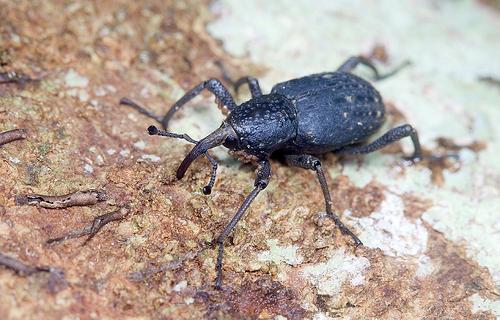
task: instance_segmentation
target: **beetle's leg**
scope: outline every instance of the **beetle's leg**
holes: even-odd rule
[[[155,126],[151,126],[147,128],[150,135],[156,135],[169,137],[178,139],[182,139],[194,144],[198,143],[198,141],[192,138],[187,134],[179,134],[166,131],[158,130]],[[202,190],[205,195],[210,194],[215,183],[218,165],[217,161],[206,151],[205,155],[207,159],[211,164],[211,174],[209,182]]]
[[[352,238],[356,246],[362,245],[362,243],[356,235],[347,227],[343,224],[338,216],[333,212],[332,205],[332,201],[325,176],[321,166],[321,163],[319,159],[313,156],[309,155],[285,155],[285,160],[290,166],[294,166],[312,170],[316,172],[320,185],[322,189],[325,201],[326,212],[328,217],[332,219],[339,228],[343,234],[348,235]]]
[[[410,136],[412,140],[414,147],[414,152],[409,159],[413,161],[419,161],[422,157],[422,153],[417,132],[410,124],[406,124],[401,126],[391,129],[383,135],[372,142],[366,145],[358,146],[350,146],[344,147],[338,150],[334,151],[335,154],[364,154],[372,152],[380,149],[388,145],[405,137]]]
[[[173,105],[163,118],[161,122],[164,129],[168,129],[168,124],[174,115],[181,107],[203,91],[205,89],[206,89],[215,95],[216,98],[230,111],[234,109],[236,105],[230,93],[219,80],[213,78],[202,82],[198,85],[189,91]]]
[[[249,88],[252,98],[258,97],[262,95],[262,93],[258,80],[255,78],[250,76],[246,76],[246,77],[239,78],[237,81],[233,82],[233,86],[236,93],[237,94],[238,94],[239,88],[241,85],[248,84]]]
[[[216,264],[217,275],[215,283],[215,287],[220,290],[222,283],[222,263],[224,248],[224,242],[225,238],[229,235],[257,195],[268,186],[271,173],[271,168],[270,164],[268,160],[264,160],[259,163],[259,167],[255,181],[254,185],[255,187],[252,191],[246,198],[228,225],[224,229],[217,239],[218,249],[217,263]]]
[[[252,98],[254,98],[263,95],[258,81],[256,78],[249,76],[242,77],[235,81],[231,77],[224,66],[220,61],[216,61],[215,63],[220,69],[222,73],[224,80],[231,84],[236,94],[238,95],[239,87],[245,84],[248,84],[249,88]]]
[[[398,72],[403,68],[411,64],[409,61],[406,61],[391,71],[385,74],[380,74],[377,69],[370,60],[364,57],[360,56],[356,56],[350,58],[339,67],[337,71],[341,72],[345,72],[349,73],[359,64],[363,65],[369,68],[373,71],[375,76],[375,80],[381,80],[389,77],[394,75]]]
[[[129,106],[136,110],[140,113],[145,115],[150,118],[154,119],[156,121],[160,124],[162,124],[162,117],[157,115],[151,111],[141,106],[135,102],[125,97],[124,97],[120,99],[120,104]]]

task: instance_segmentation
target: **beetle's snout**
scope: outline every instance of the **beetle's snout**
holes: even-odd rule
[[[224,123],[221,127],[216,130],[203,139],[199,141],[182,162],[177,171],[176,175],[177,179],[182,179],[185,173],[193,161],[201,155],[208,151],[210,149],[220,145],[224,143],[227,137],[234,133],[230,126]]]

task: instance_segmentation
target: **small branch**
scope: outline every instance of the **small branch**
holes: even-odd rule
[[[20,275],[23,276],[28,276],[34,273],[39,272],[46,272],[50,270],[47,270],[49,269],[30,266],[25,264],[20,261],[0,253],[0,265],[2,265],[14,271]]]
[[[211,246],[210,243],[209,245],[205,245],[198,249],[199,250],[189,252],[182,256],[177,259],[177,260],[165,263],[157,267],[150,266],[138,271],[130,273],[128,277],[130,280],[138,282],[143,281],[147,279],[156,274],[171,270],[175,270],[179,268],[186,262],[193,259],[206,249]]]
[[[0,146],[18,140],[26,139],[27,137],[27,130],[25,129],[15,129],[13,130],[12,130],[0,133]]]
[[[65,195],[59,196],[49,196],[33,194],[29,195],[22,195],[16,196],[16,205],[35,205],[41,207],[54,209],[58,209],[76,206],[84,206],[93,205],[99,202],[107,200],[106,194],[104,191],[94,190],[88,190],[84,191],[79,191]]]
[[[495,78],[490,76],[482,76],[478,78],[479,81],[490,84],[490,85],[495,86],[499,88],[500,88],[500,79]]]
[[[125,208],[121,208],[117,210],[109,213],[107,213],[97,217],[93,220],[91,224],[86,225],[83,229],[71,231],[59,237],[47,240],[48,244],[65,241],[71,239],[77,238],[89,235],[82,245],[82,246],[86,245],[105,225],[111,222],[120,220],[124,218],[129,211]]]
[[[31,266],[27,265],[20,261],[13,258],[0,253],[0,264],[14,271],[21,276],[29,276],[36,273],[42,272],[46,272],[50,273],[50,277],[48,281],[48,288],[51,293],[56,293],[62,289],[66,287],[67,283],[65,279],[64,272],[62,269],[51,267],[45,267]]]
[[[32,78],[23,74],[20,74],[14,71],[10,72],[4,72],[0,73],[0,84],[15,83],[20,85],[24,85],[27,82],[32,82],[39,81],[42,79],[38,79]]]

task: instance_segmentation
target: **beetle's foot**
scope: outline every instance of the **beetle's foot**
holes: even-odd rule
[[[361,240],[346,226],[344,225],[336,215],[331,213],[327,213],[327,217],[331,218],[335,223],[340,230],[342,234],[350,236],[354,242],[355,246],[357,247],[363,244]]]
[[[217,282],[217,279],[216,282],[214,285],[214,289],[218,291],[222,291],[222,284]]]
[[[410,156],[406,156],[402,157],[403,164],[406,166],[410,166],[415,164],[421,162],[423,158],[421,155],[414,155]]]
[[[435,155],[431,154],[427,155],[414,155],[407,157],[403,157],[403,163],[406,167],[407,166],[413,165],[420,162],[425,162],[430,164],[439,163],[445,161],[449,159],[453,159],[455,161],[459,161],[459,155],[455,153],[446,153],[448,154],[440,155]]]
[[[342,228],[340,228],[342,233],[345,235],[349,235],[352,239],[354,242],[355,247],[358,247],[363,245],[362,241],[352,232],[346,227]]]
[[[217,269],[217,274],[214,286],[215,289],[219,291],[222,290],[222,269]]]

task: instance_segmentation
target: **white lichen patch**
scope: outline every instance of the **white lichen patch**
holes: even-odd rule
[[[363,257],[358,257],[345,254],[343,250],[341,249],[332,252],[329,258],[326,262],[316,264],[303,267],[301,273],[304,278],[315,286],[318,290],[318,294],[334,296],[340,293],[341,286],[348,281],[351,286],[363,285],[365,280],[364,275],[364,270],[370,266],[369,260]]]
[[[21,163],[21,160],[15,157],[9,157],[9,161],[13,164],[17,164]]]
[[[487,299],[482,298],[482,297],[477,294],[475,294],[469,297],[469,301],[471,301],[473,305],[471,310],[475,313],[481,311],[489,311],[493,313],[497,318],[497,319],[500,318],[500,301],[494,301]]]
[[[140,150],[144,150],[146,146],[146,143],[142,140],[140,140],[136,142],[132,145],[136,148]]]
[[[114,93],[116,92],[116,88],[112,85],[106,84],[108,85],[104,85],[100,86],[94,88],[94,94],[99,97],[105,96],[106,95],[110,93]]]
[[[78,97],[80,101],[85,102],[90,98],[88,93],[85,88],[88,87],[89,79],[79,74],[75,70],[71,69],[65,74],[64,81],[66,87],[70,88],[66,92],[69,96]]]
[[[371,265],[367,258],[346,255],[342,249],[333,252],[328,260],[329,261],[308,266],[302,268],[301,273],[305,279],[314,285],[318,290],[318,294],[334,296],[340,293],[340,289],[344,283],[348,282],[352,286],[358,286],[363,284],[365,280],[364,273],[365,269]]]
[[[488,198],[480,199],[452,193],[446,195],[446,201],[442,199],[424,214],[423,219],[431,224],[438,230],[444,233],[449,238],[460,243],[467,243],[467,250],[470,255],[475,257],[480,263],[490,268],[493,279],[500,287],[500,251],[498,245],[500,242],[500,234],[495,227],[495,223],[500,213],[500,198]]]
[[[314,314],[313,319],[314,320],[330,320],[335,318],[330,317],[326,314],[322,312]],[[346,319],[351,319],[349,318],[343,318]]]
[[[136,160],[139,162],[147,161],[154,162],[160,162],[161,160],[162,159],[158,156],[153,154],[142,154],[139,159]]]
[[[67,87],[78,88],[86,88],[89,82],[89,79],[79,74],[75,71],[75,70],[71,69],[66,73],[64,80]]]
[[[416,276],[420,278],[421,278],[425,277],[429,275],[434,271],[434,267],[432,263],[432,261],[429,256],[423,255],[418,258]]]
[[[94,170],[93,166],[89,164],[85,164],[83,168],[85,173],[90,174],[91,174],[95,171]]]
[[[362,232],[360,236],[366,246],[383,250],[386,255],[395,256],[419,256],[423,254],[427,247],[428,234],[420,219],[418,219],[414,222],[405,217],[403,200],[398,196],[389,192],[385,192],[385,199],[381,204],[380,209],[367,217],[359,218],[358,222],[361,226]]]
[[[119,154],[121,155],[119,156],[125,157],[125,158],[130,156],[130,150],[128,149],[123,149],[121,150],[120,150]]]
[[[298,265],[303,262],[303,257],[299,255],[297,251],[299,247],[294,245],[290,246],[278,246],[278,239],[270,239],[266,241],[269,248],[269,251],[260,252],[257,257],[258,260],[262,262],[272,262],[277,264],[284,263],[294,266]]]
[[[172,290],[176,292],[180,292],[186,288],[187,288],[187,284],[188,284],[186,280],[183,280],[181,281],[174,286]]]

